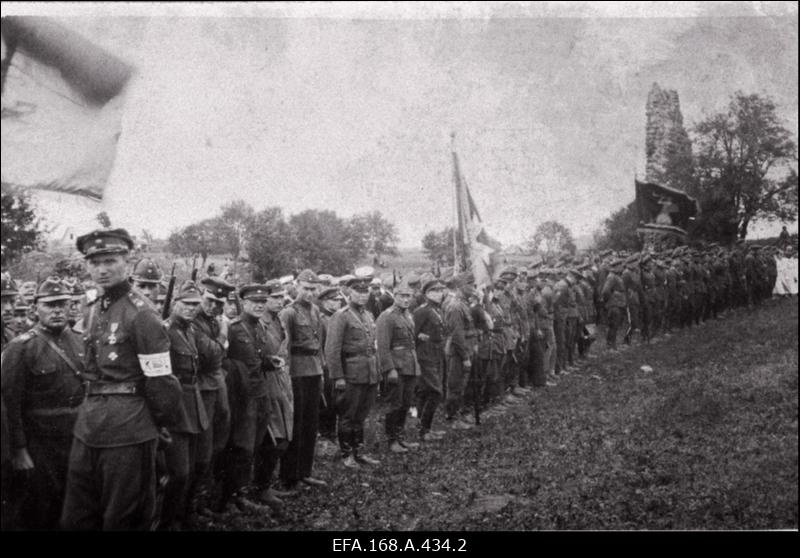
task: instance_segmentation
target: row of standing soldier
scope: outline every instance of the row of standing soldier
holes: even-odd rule
[[[437,411],[444,402],[444,425],[456,430],[475,428],[488,406],[511,403],[535,388],[551,386],[587,355],[595,323],[605,324],[609,349],[616,350],[618,331],[627,322],[626,342],[637,330],[644,341],[661,332],[698,323],[734,306],[757,303],[769,296],[776,276],[768,250],[712,247],[702,251],[680,248],[668,253],[627,255],[606,252],[593,261],[564,258],[554,266],[534,265],[528,269],[504,268],[492,284],[476,289],[471,273],[460,273],[442,281],[431,275],[408,277],[389,294],[365,267],[337,280],[305,269],[294,281],[292,297],[279,279],[236,287],[215,276],[182,284],[167,302],[164,322],[155,311],[161,274],[152,260],[139,261],[129,281],[126,260],[133,243],[126,231],[104,229],[79,237],[77,245],[101,294],[77,314],[73,300],[83,300],[76,286],[54,277],[41,282],[34,296],[38,323],[6,346],[11,331],[3,329],[3,528],[136,529],[185,527],[201,503],[217,510],[280,508],[299,486],[320,487],[327,483],[312,475],[318,435],[337,443],[344,468],[377,467],[381,463],[366,452],[364,426],[380,390],[385,400],[384,427],[388,452],[399,455],[439,441],[447,431],[433,429]],[[406,438],[406,419],[412,407],[420,411],[417,440]],[[11,279],[3,278],[4,319],[15,291]]]

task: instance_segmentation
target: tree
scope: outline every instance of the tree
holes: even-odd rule
[[[562,252],[566,252],[574,254],[576,247],[573,236],[570,230],[562,224],[557,221],[546,221],[538,226],[534,234],[527,243],[530,250],[551,254]]]
[[[429,259],[442,265],[454,266],[454,227],[448,227],[440,231],[428,231],[422,239],[422,247]],[[461,246],[461,234],[456,233],[457,241]]]
[[[353,245],[352,250],[358,253],[364,250],[374,253],[378,258],[382,255],[397,255],[397,243],[399,238],[396,226],[385,218],[379,210],[367,213],[353,216],[348,222],[349,233],[348,238]]]
[[[344,274],[351,268],[355,258],[351,248],[352,242],[348,244],[348,229],[345,222],[332,211],[307,210],[290,217],[289,222],[292,248],[294,257],[293,262],[295,268],[307,267],[319,272],[335,274]]]
[[[727,237],[746,238],[749,225],[754,218],[779,219],[792,222],[796,220],[798,207],[797,198],[798,187],[796,170],[797,148],[789,132],[780,122],[774,102],[770,98],[736,92],[732,97],[726,112],[713,115],[695,126],[696,178],[690,192],[700,201],[702,210],[698,230]]]
[[[599,250],[603,250],[607,249],[618,250],[638,251],[641,247],[641,241],[637,233],[637,229],[639,221],[635,202],[634,202],[616,211],[609,217],[604,220],[601,230],[594,233],[594,239],[595,247]]]
[[[221,208],[221,219],[218,224],[218,228],[220,233],[222,242],[227,245],[224,252],[229,252],[233,255],[234,261],[238,261],[240,254],[246,250],[246,241],[249,235],[249,230],[253,223],[255,212],[251,206],[242,200],[238,200],[225,204]]]
[[[3,266],[11,264],[27,252],[41,248],[44,243],[43,235],[46,232],[41,221],[37,216],[28,194],[24,191],[13,188],[6,184],[3,184],[4,191],[0,195],[0,202],[2,206],[2,220],[1,260]]]
[[[271,207],[254,214],[247,239],[250,260],[266,278],[281,276],[294,270],[294,262],[292,257],[291,230],[283,215],[281,208],[277,207]]]
[[[230,231],[222,222],[220,217],[202,220],[170,234],[167,243],[170,252],[183,256],[193,256],[198,253],[201,257],[201,267],[205,266],[206,259],[210,253],[224,253],[228,251],[229,245],[227,236]]]

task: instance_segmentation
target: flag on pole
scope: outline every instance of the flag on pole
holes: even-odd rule
[[[465,180],[460,170],[457,154],[453,150],[454,174],[459,229],[464,243],[460,248],[462,269],[468,269],[474,274],[476,285],[479,287],[490,284],[493,273],[493,266],[492,255],[495,251],[489,244],[489,239],[482,222],[476,206]]]
[[[15,16],[2,19],[3,58],[2,87],[2,183],[8,185],[70,193],[101,200],[112,170],[121,129],[122,109],[126,88],[134,71],[132,66],[73,31],[48,18],[42,17]]]

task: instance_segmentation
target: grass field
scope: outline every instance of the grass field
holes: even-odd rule
[[[753,311],[739,310],[701,326],[612,355],[594,348],[595,358],[554,387],[536,391],[525,400],[468,432],[449,432],[445,440],[399,458],[386,452],[380,422],[372,419],[367,437],[370,451],[385,464],[374,471],[350,472],[334,458],[318,459],[315,474],[329,482],[328,488],[304,491],[291,499],[281,515],[232,514],[205,521],[206,529],[353,530],[726,529],[798,528],[798,306],[796,298],[770,301]],[[653,367],[652,373],[639,370],[642,365]]]

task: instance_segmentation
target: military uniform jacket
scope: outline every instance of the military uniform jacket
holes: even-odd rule
[[[540,326],[544,329],[548,329],[553,327],[554,311],[554,293],[552,287],[548,284],[544,284],[542,287],[540,292],[542,301],[542,312],[540,316]]]
[[[553,288],[554,292],[554,320],[564,321],[568,317],[569,303],[569,296],[570,288],[568,283],[563,279],[559,279],[555,284]]]
[[[84,392],[81,377],[84,355],[83,342],[79,335],[66,328],[57,335],[40,325],[13,339],[2,354],[2,397],[7,409],[10,431],[10,440],[14,448],[25,448],[29,437],[62,437],[71,438],[79,405],[83,399]],[[49,344],[54,343],[66,359]]]
[[[75,436],[89,447],[118,447],[146,442],[158,438],[158,426],[172,427],[179,418],[180,403],[182,398],[180,385],[171,371],[168,334],[151,302],[126,281],[109,289],[88,310],[87,327],[84,338],[86,350],[85,377],[89,380],[88,395],[80,407],[74,431]],[[136,394],[92,395],[94,382],[100,387],[117,388],[126,385],[138,385]]]
[[[641,284],[638,277],[638,272],[634,272],[626,268],[621,276],[626,289],[626,298],[628,307],[636,308],[640,306],[643,300],[643,293]]]
[[[7,327],[3,323],[2,328],[2,345],[0,346],[0,350],[4,350],[7,344],[15,337],[15,333],[11,329]]]
[[[417,358],[419,363],[439,363],[444,357],[445,329],[443,311],[440,305],[430,302],[426,302],[415,310],[413,314]],[[420,340],[420,334],[425,334],[430,338],[426,341]]]
[[[644,302],[650,307],[654,307],[656,300],[655,283],[656,281],[655,276],[651,271],[643,270],[641,274],[642,283],[642,287],[644,294]]]
[[[290,303],[279,315],[285,332],[290,362],[289,369],[292,377],[322,376],[323,372],[323,354],[325,329],[322,323],[321,312],[315,304],[299,302]]]
[[[588,281],[582,279],[579,283],[583,296],[584,317],[585,323],[594,323],[595,319],[594,289]]]
[[[172,428],[176,432],[194,434],[199,434],[209,427],[209,423],[204,404],[201,397],[198,384],[199,380],[199,354],[197,348],[195,331],[191,323],[175,318],[167,321],[167,331],[170,338],[170,356],[173,374],[177,377],[181,384],[183,395],[183,406],[179,423]]]
[[[201,391],[217,391],[225,381],[225,374],[221,365],[226,353],[225,342],[222,338],[220,324],[218,319],[207,316],[201,309],[193,321],[195,338],[199,359],[199,365],[198,386]]]
[[[486,360],[502,358],[506,351],[504,334],[502,329],[497,324],[501,322],[503,318],[503,309],[495,302],[490,301],[486,303],[485,311],[489,319],[484,326],[488,330],[481,336],[478,348],[478,354],[479,358]]]
[[[514,306],[515,302],[512,295],[505,291],[499,291],[496,293],[497,299],[497,303],[502,310],[503,317],[500,321],[495,323],[495,327],[501,327],[505,338],[505,347],[506,351],[513,350],[520,335],[519,325],[516,318]]]
[[[228,359],[240,362],[247,371],[247,377],[242,379],[242,384],[248,397],[255,398],[267,396],[268,392],[265,374],[275,369],[269,357],[274,356],[270,352],[265,325],[259,319],[248,315],[244,315],[230,322],[229,333]]]
[[[626,302],[625,287],[620,276],[613,272],[609,272],[602,290],[602,299],[607,309],[608,308],[626,308]]]
[[[523,299],[528,319],[528,323],[529,335],[536,332],[540,328],[539,323],[539,317],[542,307],[542,301],[540,293],[536,289],[532,289],[526,293]]]
[[[416,355],[415,330],[413,318],[410,312],[393,305],[379,316],[376,325],[378,363],[379,369],[384,374],[393,369],[400,375],[411,376],[419,375],[419,368]]]
[[[582,301],[582,294],[576,284],[569,284],[566,293],[567,306],[566,317],[569,318],[580,318],[580,313],[579,309]]]
[[[470,359],[476,350],[477,334],[470,309],[466,302],[460,298],[456,298],[445,310],[445,322],[449,337],[449,351],[446,351],[448,355],[452,355],[464,360]]]
[[[292,385],[290,376],[286,368],[274,369],[266,373],[267,394],[270,401],[270,415],[268,423],[268,428],[274,438],[283,438],[291,441],[293,434],[293,418],[294,414]],[[286,359],[288,354],[285,331],[278,315],[267,313],[260,320],[264,326],[265,336],[265,348],[268,354],[277,356]]]
[[[343,378],[349,383],[360,384],[375,384],[379,382],[375,349],[375,324],[370,312],[353,304],[347,306],[337,311],[331,319],[325,346],[325,355],[331,379],[336,380]]]

